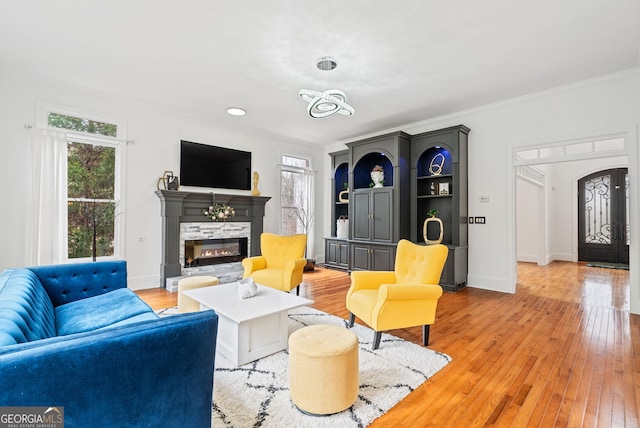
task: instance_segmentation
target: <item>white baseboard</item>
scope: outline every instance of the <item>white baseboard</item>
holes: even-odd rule
[[[538,263],[538,259],[537,255],[525,254],[517,254],[515,259],[519,262]]]
[[[513,294],[512,289],[516,288],[507,282],[505,278],[490,277],[484,276],[471,275],[471,273],[468,277],[468,282],[467,286],[473,288],[477,288],[486,290],[506,293]]]
[[[134,290],[138,290],[156,288],[160,288],[160,279],[159,275],[148,275],[150,276],[128,277],[127,280],[127,285],[129,289]]]

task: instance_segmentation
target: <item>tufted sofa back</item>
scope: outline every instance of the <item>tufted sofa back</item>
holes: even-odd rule
[[[78,300],[103,294],[122,288],[126,288],[127,278],[126,261],[119,260],[106,262],[92,263],[84,263],[31,267],[27,268],[35,273],[50,297],[52,302],[55,307]]]
[[[54,307],[48,295],[36,275],[28,269],[9,269],[0,274],[0,346],[9,345],[53,337],[56,335]]]

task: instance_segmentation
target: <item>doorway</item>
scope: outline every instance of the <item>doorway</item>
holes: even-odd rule
[[[629,181],[627,168],[615,168],[596,172],[578,180],[578,261],[629,264]]]

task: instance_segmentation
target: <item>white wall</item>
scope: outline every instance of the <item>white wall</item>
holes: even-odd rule
[[[517,200],[516,221],[517,228],[516,235],[516,253],[518,261],[537,263],[544,266],[544,258],[540,251],[546,244],[545,234],[546,234],[545,224],[544,213],[544,187],[522,178],[518,178],[516,184],[516,196]]]
[[[321,147],[277,141],[237,129],[225,129],[203,118],[118,99],[81,88],[33,77],[22,76],[0,68],[0,168],[5,179],[0,191],[3,207],[0,220],[0,271],[5,268],[23,266],[28,263],[25,243],[27,232],[26,214],[31,209],[29,201],[31,183],[29,178],[30,132],[24,128],[25,124],[35,125],[35,102],[43,101],[99,113],[126,118],[128,125],[128,139],[135,142],[127,146],[126,189],[126,231],[125,254],[128,263],[129,285],[133,289],[159,287],[161,223],[159,200],[155,194],[157,179],[166,170],[172,170],[179,175],[179,143],[181,139],[244,150],[252,152],[253,169],[260,174],[259,188],[261,195],[273,198],[266,204],[265,231],[278,233],[280,228],[279,202],[279,176],[277,166],[283,153],[311,158],[316,170],[322,165],[324,153]],[[316,254],[323,253],[322,227],[318,227],[314,246]],[[316,193],[324,194],[324,180],[317,179]],[[182,187],[187,191],[210,192],[215,189]],[[220,193],[250,194],[250,192],[216,189]],[[315,219],[320,226],[324,223],[323,215],[320,211]]]
[[[460,124],[468,126],[471,130],[469,137],[469,215],[486,217],[486,225],[469,225],[469,286],[511,293],[515,292],[516,276],[515,219],[515,181],[512,158],[513,148],[528,147],[601,134],[615,130],[625,133],[630,143],[629,170],[632,183],[637,183],[631,192],[632,241],[630,250],[631,264],[631,307],[633,313],[640,313],[640,289],[638,271],[638,241],[636,237],[640,231],[640,224],[638,220],[638,173],[637,126],[640,121],[640,70],[636,69],[628,72],[539,93],[443,117],[378,132],[378,134],[399,130],[414,134]],[[331,144],[326,153],[344,148],[345,144]],[[479,203],[479,195],[490,195],[490,203]],[[329,171],[329,160],[325,158],[325,173]],[[325,233],[329,230],[327,223]]]

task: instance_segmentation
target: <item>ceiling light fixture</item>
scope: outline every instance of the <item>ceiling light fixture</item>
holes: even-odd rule
[[[347,103],[347,98],[345,93],[336,89],[330,89],[323,92],[309,89],[301,89],[298,94],[304,101],[308,103],[307,110],[308,115],[312,118],[325,118],[337,113],[348,116],[352,116],[355,112],[354,108]],[[317,68],[323,71],[330,71],[336,68],[337,64],[336,60],[330,57],[323,57],[318,60],[317,64]]]
[[[226,110],[228,114],[235,116],[242,116],[246,114],[246,112],[244,109],[236,107],[230,107]]]

